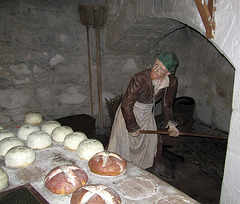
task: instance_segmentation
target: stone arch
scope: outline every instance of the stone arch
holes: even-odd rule
[[[214,38],[209,40],[217,49],[221,53],[226,57],[236,70],[234,82],[233,93],[232,110],[230,127],[227,154],[225,166],[221,197],[221,203],[236,203],[239,201],[238,190],[240,186],[240,178],[237,176],[240,168],[239,148],[240,144],[239,139],[240,130],[238,122],[240,117],[240,100],[239,93],[240,85],[239,74],[240,62],[239,58],[240,54],[239,23],[238,19],[240,15],[238,10],[240,1],[236,0],[229,1],[219,0],[216,5],[215,19],[216,23],[216,32]],[[107,35],[108,46],[114,50],[119,45],[121,40],[126,41],[126,36],[132,25],[136,26],[140,22],[148,22],[149,19],[152,23],[156,19],[163,19],[161,18],[173,19],[189,26],[193,28],[204,35],[205,33],[205,29],[195,4],[194,1],[189,1],[185,0],[181,1],[167,0],[161,0],[143,1],[145,0],[131,1],[124,0],[122,1],[107,1],[107,6],[110,12],[108,16],[107,25],[109,29]],[[125,33],[125,37],[121,39],[121,38]],[[112,36],[109,36],[110,32]]]

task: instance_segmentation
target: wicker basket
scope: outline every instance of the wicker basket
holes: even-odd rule
[[[111,124],[112,125],[114,121],[115,114],[122,100],[122,95],[118,95],[120,96],[116,96],[115,98],[110,98],[110,100],[107,100],[105,97],[106,105],[108,112],[110,118]]]
[[[61,123],[60,124],[64,126],[68,126],[72,128],[74,132],[75,131],[79,131],[85,133],[88,138],[94,138],[96,134],[95,131],[95,121],[96,119],[88,115],[84,114],[80,114],[78,115],[74,115],[61,118],[55,120]]]

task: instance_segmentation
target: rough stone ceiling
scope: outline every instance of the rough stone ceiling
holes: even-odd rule
[[[123,32],[120,33],[118,39],[114,38],[108,39],[112,42],[108,44],[111,50],[119,54],[143,54],[152,50],[156,44],[157,44],[165,37],[170,33],[174,32],[174,31],[186,26],[186,25],[179,22],[175,20],[164,18],[152,18],[150,19],[144,19],[144,21],[138,21],[133,24]]]

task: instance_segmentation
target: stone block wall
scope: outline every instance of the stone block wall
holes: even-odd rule
[[[108,128],[111,124],[105,104],[105,98],[110,99],[124,93],[130,79],[135,73],[151,67],[156,53],[167,50],[174,51],[180,59],[180,65],[176,74],[179,80],[178,96],[186,95],[194,98],[197,102],[195,117],[214,127],[228,131],[230,118],[234,70],[224,57],[215,49],[213,45],[200,34],[178,21],[163,17],[176,15],[184,20],[187,16],[185,12],[182,17],[176,8],[177,4],[172,1],[151,1],[147,3],[143,1],[105,1],[78,1],[74,0],[66,1],[31,1],[23,0],[19,1],[0,1],[0,25],[0,46],[1,50],[0,61],[0,120],[2,124],[22,120],[25,113],[29,111],[41,112],[46,120],[77,114],[91,114],[86,28],[80,21],[78,10],[78,4],[97,4],[106,6],[106,14],[105,25],[100,29],[102,65],[102,98],[104,127]],[[96,49],[95,29],[90,27],[89,32],[91,56],[90,54],[93,94],[93,115],[96,119],[96,127],[99,123],[97,84]],[[192,13],[191,7],[195,4],[190,4],[186,11]],[[194,22],[199,22],[199,16],[194,16]],[[158,104],[157,114],[161,112],[161,108]]]
[[[103,1],[77,1],[73,0],[67,1],[29,1],[21,0],[19,1],[0,1],[0,48],[1,52],[0,57],[0,118],[1,124],[22,120],[25,113],[29,111],[36,111],[41,113],[46,120],[53,119],[70,115],[84,113],[90,115],[89,80],[86,35],[86,27],[81,24],[77,5],[86,3],[102,5]],[[92,68],[94,104],[94,118],[98,113],[96,102],[96,74],[95,41],[94,30],[91,28],[90,39]]]
[[[167,0],[159,0],[149,1],[139,0],[134,2],[126,1],[107,1],[109,10],[107,23],[106,42],[107,46],[112,52],[111,54],[126,56],[139,65],[138,70],[143,70],[150,67],[155,60],[154,56],[158,53],[166,50],[175,52],[180,60],[179,68],[177,70],[176,75],[179,81],[177,96],[186,96],[193,97],[196,102],[196,106],[194,118],[198,119],[212,127],[228,132],[229,128],[232,109],[232,101],[234,78],[235,71],[233,67],[214,45],[199,32],[189,27],[194,25],[201,30],[202,22],[196,6],[194,2]],[[141,57],[143,60],[139,64],[136,60]],[[158,103],[157,114],[161,108]],[[125,79],[130,79],[127,75]],[[131,11],[130,15],[127,11]]]

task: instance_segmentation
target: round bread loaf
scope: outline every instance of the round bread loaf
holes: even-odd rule
[[[99,175],[110,176],[116,176],[122,174],[125,170],[127,165],[127,161],[121,156],[115,153],[110,152],[106,151],[102,151],[94,155],[89,161],[88,165],[91,172]]]
[[[71,204],[113,204],[117,204],[121,203],[121,199],[118,193],[114,190],[113,189],[103,185],[88,185],[79,189],[72,194],[71,200]]]
[[[27,124],[29,125],[24,125],[19,128],[18,133],[18,137],[23,140],[27,140],[29,134],[31,134],[31,133],[36,131],[40,131],[40,128],[36,125],[31,125]]]
[[[52,144],[52,141],[51,136],[47,133],[43,131],[36,131],[30,134],[29,135],[27,139],[27,146],[33,149],[42,149],[48,147]]]
[[[87,136],[82,132],[73,132],[69,134],[65,137],[63,144],[65,148],[73,151],[76,151],[78,146],[83,140],[87,139]]]
[[[63,142],[65,138],[69,133],[73,132],[72,128],[67,126],[61,126],[57,127],[53,130],[51,135],[52,139],[56,142]]]
[[[99,152],[104,151],[104,147],[102,143],[99,141],[95,139],[86,139],[79,143],[77,150],[78,157],[84,160],[90,160],[92,156]]]
[[[0,193],[2,191],[8,186],[9,180],[8,176],[6,172],[3,168],[0,167]]]
[[[21,145],[24,145],[23,141],[20,140],[16,137],[7,137],[0,141],[0,156],[5,156],[8,151],[9,150],[13,147]]]
[[[88,177],[85,171],[80,168],[81,167],[70,165],[62,165],[57,167],[56,167],[49,172],[46,176],[44,181],[45,185],[46,188],[50,191],[54,193],[63,195],[72,193],[81,187],[85,185],[88,179]]]
[[[7,167],[14,168],[25,167],[31,165],[35,160],[36,156],[34,150],[31,149],[31,148],[23,146],[15,146],[8,151],[5,156],[5,163]]]
[[[0,129],[0,141],[5,138],[10,137],[15,137],[14,133],[12,131],[8,130],[7,130],[2,129],[1,131]]]
[[[41,131],[47,132],[51,137],[51,135],[53,130],[57,127],[61,126],[61,124],[57,121],[46,121],[42,123],[41,127]]]
[[[38,124],[42,122],[43,120],[43,118],[41,114],[36,112],[29,112],[25,114],[24,119],[24,123],[31,124]]]

